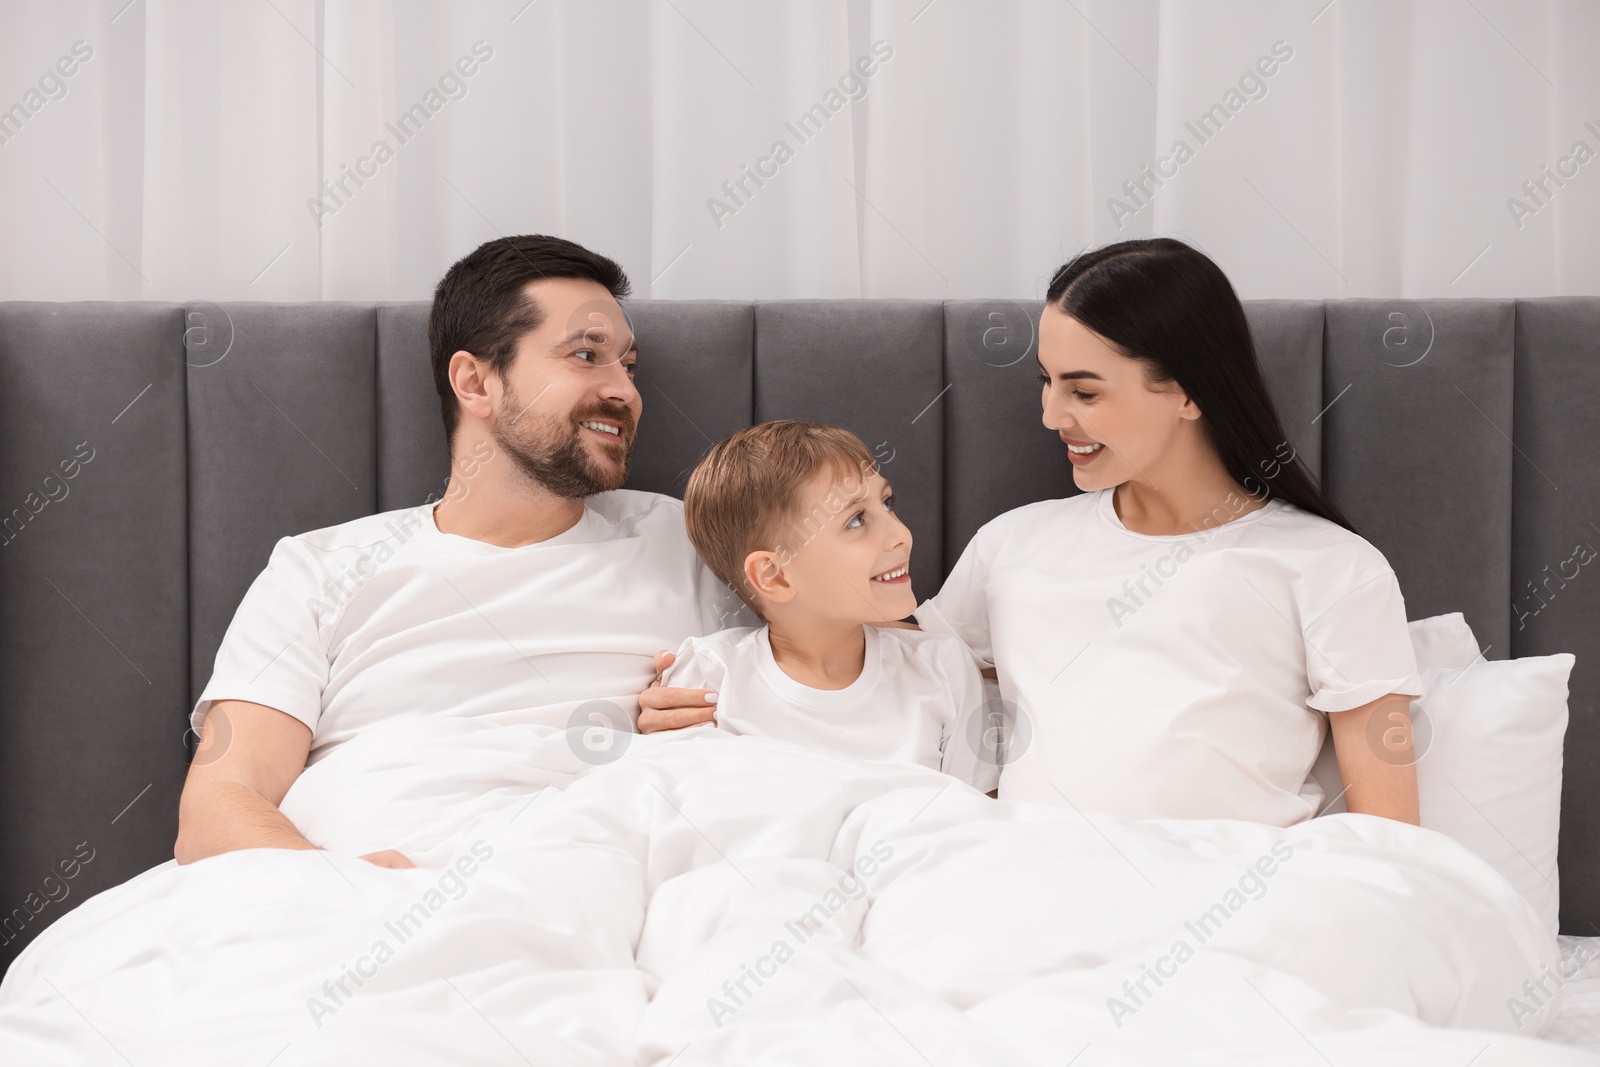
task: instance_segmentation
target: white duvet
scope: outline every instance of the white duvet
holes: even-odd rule
[[[1559,950],[1530,907],[1488,866],[1441,835],[1368,817],[1338,815],[1285,830],[1237,822],[1133,822],[1056,807],[996,802],[930,769],[841,761],[779,743],[699,729],[627,741],[620,759],[596,765],[578,757],[586,738],[529,726],[435,719],[396,721],[344,745],[303,774],[283,808],[327,852],[249,851],[154,869],[81,905],[38,937],[0,985],[0,1062],[8,1065],[581,1064],[1175,1064],[1179,1063],[1528,1065],[1596,1062],[1582,1052],[1535,1039],[1559,1008],[1523,986],[1559,968]],[[383,870],[354,857],[379,848],[401,848],[426,868]]]

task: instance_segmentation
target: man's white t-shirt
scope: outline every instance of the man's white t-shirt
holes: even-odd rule
[[[859,678],[841,690],[812,689],[788,676],[774,659],[767,626],[734,628],[684,641],[663,680],[663,685],[716,690],[718,728],[736,734],[780,738],[809,748],[857,759],[914,763],[943,771],[987,792],[995,788],[999,770],[992,740],[983,730],[984,695],[978,670],[961,642],[943,634],[866,625],[864,666]]]
[[[486,718],[567,729],[578,707],[600,700],[636,720],[638,695],[654,678],[653,655],[694,636],[751,620],[748,610],[700,561],[685,533],[681,501],[653,493],[619,490],[590,497],[576,525],[542,542],[509,549],[438,530],[430,504],[389,512],[280,540],[234,615],[192,719],[196,729],[213,700],[238,699],[270,706],[297,718],[313,730],[311,763],[367,726],[402,716],[443,715]]]
[[[1391,693],[1418,694],[1420,687],[1399,584],[1382,554],[1359,536],[1280,500],[1188,536],[1153,536],[1130,531],[1119,521],[1110,489],[1020,507],[981,527],[938,594],[914,613],[923,628],[958,635],[981,665],[997,668],[1003,699],[1016,705],[1019,721],[1001,778],[1000,798],[1063,804],[1135,818],[1235,818],[1287,827],[1314,814],[1323,797],[1308,777],[1327,730],[1323,713],[1353,709]]]

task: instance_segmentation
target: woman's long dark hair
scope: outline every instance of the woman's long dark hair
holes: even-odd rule
[[[1289,443],[1263,377],[1244,310],[1224,272],[1204,254],[1176,239],[1156,238],[1121,242],[1081,254],[1057,270],[1047,290],[1046,301],[1117,347],[1126,356],[1144,362],[1148,381],[1177,383],[1200,409],[1228,473],[1257,498],[1278,498],[1354,532],[1353,527],[1294,453],[1286,462],[1281,451]]]

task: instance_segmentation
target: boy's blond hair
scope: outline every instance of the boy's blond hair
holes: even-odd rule
[[[743,568],[749,553],[764,550],[777,552],[780,566],[789,562],[798,548],[823,528],[842,508],[844,498],[799,515],[799,489],[818,473],[832,469],[852,492],[877,472],[877,463],[866,445],[853,433],[832,425],[798,420],[775,420],[751,426],[714,445],[690,476],[684,499],[687,534],[707,567],[764,618]]]

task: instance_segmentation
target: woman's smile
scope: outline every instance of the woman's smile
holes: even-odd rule
[[[1071,438],[1062,432],[1059,437],[1067,445],[1069,452],[1069,460],[1076,466],[1083,466],[1091,463],[1101,455],[1105,449],[1104,442],[1082,441]]]

